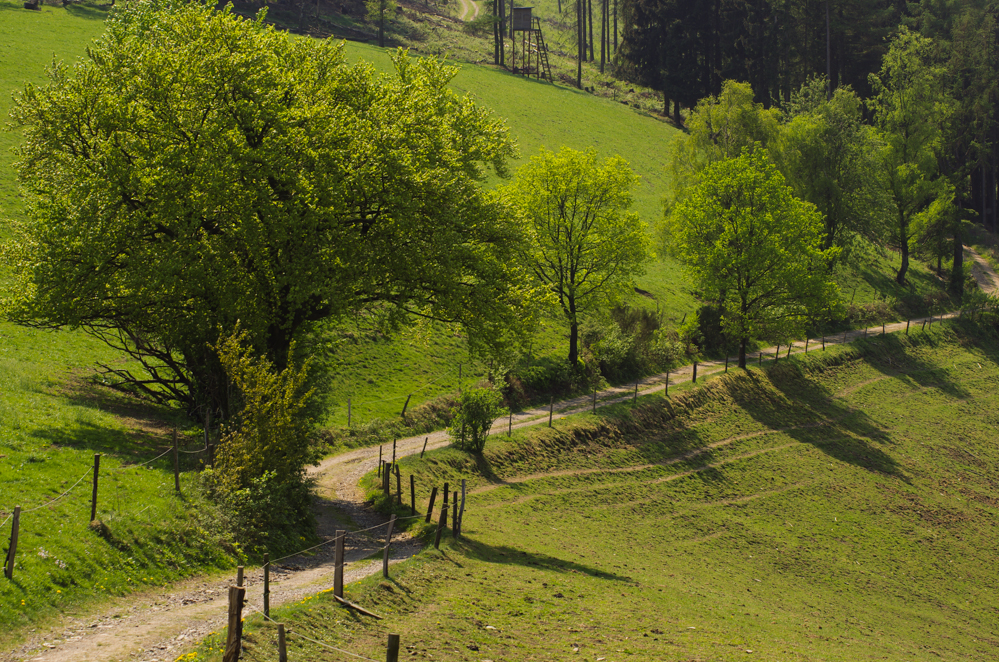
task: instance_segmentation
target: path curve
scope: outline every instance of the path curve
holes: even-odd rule
[[[473,0],[459,0],[461,6],[461,10],[458,19],[459,21],[473,20],[479,16],[480,8],[478,4]],[[470,20],[468,17],[469,11],[472,14]]]
[[[224,627],[228,587],[234,583],[231,576],[212,575],[183,580],[166,589],[151,590],[117,599],[113,604],[100,606],[87,617],[66,616],[58,626],[32,636],[25,644],[1,658],[6,662],[107,662],[125,660],[140,662],[171,662],[210,633]],[[327,458],[309,472],[316,481],[318,533],[322,541],[331,542],[336,529],[358,530],[386,524],[383,516],[371,509],[358,485],[362,476],[378,467],[378,449],[373,447],[354,450]],[[271,605],[275,606],[302,599],[333,586],[332,545],[324,545],[313,557],[298,556],[283,560],[272,570]],[[493,426],[496,433],[540,424],[591,410],[595,404],[592,394],[558,402],[552,408],[538,407],[496,420]],[[354,543],[348,547],[344,580],[346,584],[378,572],[382,563],[365,559],[382,547],[378,538],[348,536]],[[637,392],[643,396],[692,379],[692,365],[637,381]],[[447,445],[447,434],[442,431],[398,441],[396,448],[397,458],[406,456]],[[817,350],[821,343],[837,345],[870,335],[904,330],[907,323],[901,322],[836,334],[832,337],[807,341]],[[999,288],[999,276],[973,249],[965,248],[975,263],[975,276],[983,290],[993,295]],[[248,614],[262,609],[262,568],[251,568],[246,571]],[[636,385],[606,389],[596,394],[595,402],[598,407],[630,400],[636,392]],[[392,545],[392,563],[402,561],[419,551],[419,544],[404,534]],[[725,361],[709,361],[698,364],[699,377],[723,371]],[[943,316],[910,320],[916,325],[958,315],[954,312]],[[796,342],[790,350],[794,353],[804,352],[806,343]],[[766,348],[759,353],[772,356],[776,348]],[[384,535],[384,529],[373,529],[368,533]]]

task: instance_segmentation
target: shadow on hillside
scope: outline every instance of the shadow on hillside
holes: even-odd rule
[[[101,21],[107,20],[108,12],[107,8],[99,8],[93,5],[81,4],[71,4],[66,7],[66,12],[77,18]]]
[[[937,364],[930,363],[915,355],[911,348],[915,346],[931,351],[945,342],[939,335],[934,335],[934,324],[929,331],[912,329],[908,338],[899,334],[890,334],[882,336],[873,336],[859,343],[865,363],[888,377],[901,381],[911,388],[933,388],[953,398],[964,399],[971,397],[969,392],[958,383],[947,376],[946,369]]]
[[[490,545],[464,535],[471,532],[465,531],[460,539],[454,543],[466,556],[489,563],[526,566],[533,566],[539,569],[565,573],[570,572],[581,573],[595,578],[626,582],[632,582],[633,578],[604,571],[594,567],[536,552],[528,552],[505,545],[501,546]]]
[[[759,372],[749,372],[729,384],[729,391],[736,402],[749,416],[770,430],[776,431],[801,443],[811,445],[839,461],[907,480],[899,465],[885,447],[889,442],[888,432],[864,412],[835,399],[833,393],[826,387],[805,377],[798,366],[792,363],[778,364],[763,374]],[[775,397],[770,387],[775,388],[779,396]],[[760,396],[769,393],[769,398]]]

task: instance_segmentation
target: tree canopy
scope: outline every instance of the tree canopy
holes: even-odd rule
[[[509,200],[519,207],[527,222],[530,241],[526,244],[525,261],[539,283],[549,293],[569,331],[568,361],[574,366],[578,358],[578,336],[580,316],[631,287],[651,253],[646,228],[635,213],[629,211],[632,189],[639,179],[621,157],[610,157],[599,163],[594,149],[583,152],[564,147],[556,154],[544,148],[517,172],[513,183],[504,189]]]
[[[739,345],[739,365],[745,368],[747,343],[754,338],[790,338],[800,332],[808,319],[824,315],[838,300],[836,286],[827,280],[825,265],[839,249],[822,250],[823,219],[812,204],[796,199],[765,149],[759,147],[740,156],[706,166],[697,183],[666,217],[666,233],[670,250],[685,265],[703,291],[704,297],[722,307],[722,331]]]
[[[25,136],[17,168],[31,211],[20,241],[21,296],[6,306],[14,320],[49,327],[83,327],[144,362],[146,372],[111,369],[149,396],[228,413],[226,381],[213,342],[240,324],[253,351],[283,370],[294,339],[321,321],[363,311],[391,323],[416,315],[465,325],[474,347],[486,348],[506,338],[500,331],[525,323],[531,287],[518,261],[523,228],[499,197],[479,186],[489,166],[501,172],[515,148],[502,121],[447,87],[457,70],[438,61],[395,54],[395,74],[379,75],[367,64],[348,65],[341,42],[295,38],[255,21],[205,5],[152,0],[113,9],[104,36],[89,49],[87,60],[72,67],[54,63],[47,86],[26,86],[12,114]]]

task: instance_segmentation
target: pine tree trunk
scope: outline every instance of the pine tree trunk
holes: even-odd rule
[[[592,0],[587,0],[587,10],[589,30],[589,61],[595,61],[593,40],[594,42],[593,21],[593,15]]]
[[[577,20],[577,88],[582,89],[581,79],[582,61],[585,54],[585,42],[584,38],[585,32],[585,27],[583,21],[583,0],[576,0]]]

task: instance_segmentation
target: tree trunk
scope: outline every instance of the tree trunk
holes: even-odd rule
[[[569,349],[568,361],[572,367],[576,367],[578,360],[578,322],[574,320],[570,321]]]
[[[600,9],[601,19],[601,33],[600,56],[600,72],[605,73],[606,47],[607,34],[606,23],[606,12],[607,0],[599,0],[598,8]]]
[[[493,0],[492,5],[492,10],[494,19],[493,24],[494,48],[494,64],[498,65],[500,62],[499,51],[500,37],[498,20],[496,20],[498,16],[498,4],[499,0]]]
[[[680,127],[682,123],[680,103],[678,100],[674,100],[674,106],[673,115],[675,123]]]
[[[582,89],[581,79],[582,61],[585,54],[585,45],[584,36],[585,34],[582,4],[584,0],[576,0],[577,18],[577,88]]]
[[[748,338],[744,337],[740,339],[739,353],[738,364],[741,369],[746,369],[746,355],[747,339]]]
[[[593,15],[592,0],[587,0],[587,8],[589,31],[589,61],[593,62],[595,60],[593,43],[594,39],[593,24]]]
[[[615,55],[618,48],[618,0],[614,0],[613,5],[614,14],[613,19],[613,51]]]
[[[904,285],[906,281],[905,278],[909,265],[909,252],[908,239],[904,235],[907,233],[903,233],[903,240],[900,245],[901,259],[901,264],[897,273],[896,282],[901,285]]]
[[[953,239],[954,244],[953,263],[950,281],[948,287],[950,294],[960,302],[963,297],[964,280],[963,265],[963,239],[960,221],[955,224]]]

